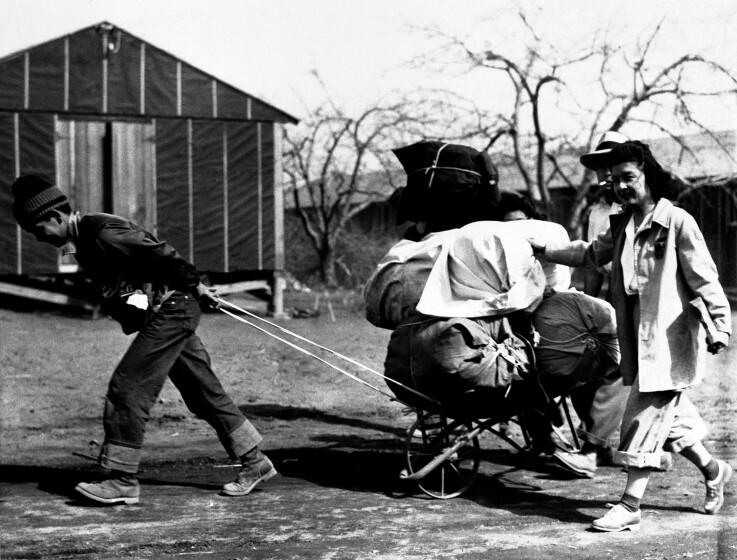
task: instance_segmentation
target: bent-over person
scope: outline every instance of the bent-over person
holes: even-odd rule
[[[111,377],[105,400],[103,423],[105,436],[99,458],[100,466],[110,471],[110,477],[100,482],[81,482],[74,489],[88,499],[107,504],[138,503],[140,490],[137,477],[149,412],[168,377],[173,381],[190,411],[207,421],[214,429],[228,454],[243,464],[237,479],[223,487],[222,493],[229,496],[245,496],[259,483],[278,474],[271,462],[260,450],[261,436],[228,396],[212,370],[208,353],[195,331],[200,319],[200,303],[217,306],[217,299],[200,280],[197,270],[172,247],[134,223],[118,216],[100,213],[80,214],[72,211],[67,195],[39,175],[23,175],[12,184],[13,212],[20,226],[41,241],[59,247],[74,255],[81,268],[90,276],[101,294],[103,310],[120,323],[125,333],[138,332]]]

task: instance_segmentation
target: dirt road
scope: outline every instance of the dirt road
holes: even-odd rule
[[[139,506],[96,507],[77,499],[72,490],[77,481],[99,476],[93,464],[71,453],[100,435],[99,403],[107,377],[126,342],[112,323],[54,314],[0,310],[2,389],[0,559],[30,558],[387,559],[461,558],[466,559],[733,559],[737,558],[737,482],[729,489],[724,509],[717,517],[697,513],[703,499],[703,486],[693,466],[677,458],[673,472],[654,474],[643,505],[643,524],[640,533],[602,534],[586,531],[591,521],[602,514],[606,501],[618,498],[626,475],[618,468],[604,467],[593,480],[570,479],[550,463],[523,457],[495,439],[482,440],[482,473],[466,496],[447,501],[428,499],[398,481],[397,474],[403,466],[401,437],[411,420],[393,403],[342,380],[306,359],[254,336],[234,334],[230,323],[220,316],[206,316],[201,331],[223,381],[266,438],[266,448],[281,474],[244,499],[218,496],[218,488],[235,474],[208,427],[190,416],[170,386],[166,388],[148,428]],[[692,394],[713,427],[707,444],[721,456],[737,463],[735,440],[737,404],[733,382],[737,349],[709,361],[713,376]],[[365,327],[357,314],[347,312],[334,322],[325,318],[287,324],[366,362],[380,363],[387,334]],[[244,381],[243,359],[250,365]]]

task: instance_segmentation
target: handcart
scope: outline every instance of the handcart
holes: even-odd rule
[[[472,484],[479,471],[481,450],[478,438],[484,433],[493,434],[520,451],[530,447],[531,439],[525,426],[524,415],[530,411],[554,417],[553,428],[563,442],[568,443],[566,438],[556,426],[562,423],[558,413],[558,406],[562,409],[574,440],[572,448],[580,448],[565,397],[559,396],[552,400],[541,383],[534,365],[534,351],[531,343],[523,338],[532,368],[524,380],[514,382],[506,388],[470,391],[452,402],[442,402],[356,361],[243,309],[222,298],[220,311],[320,361],[343,374],[405,406],[416,414],[417,419],[407,431],[404,442],[404,458],[407,466],[401,470],[399,476],[401,480],[416,482],[421,491],[434,498],[449,499],[462,495]],[[389,393],[296,344],[252,322],[240,315],[249,316],[303,342],[327,352],[383,379],[388,383],[398,386],[401,398]],[[501,422],[510,422],[518,426],[524,439],[524,446],[496,427]]]
[[[531,413],[544,415],[554,420],[551,424],[559,439],[572,449],[579,449],[580,445],[572,420],[566,397],[562,395],[552,398],[544,388],[534,367],[534,354],[532,345],[524,339],[532,367],[525,379],[502,389],[481,389],[468,392],[455,402],[429,402],[428,398],[409,398],[418,418],[407,431],[404,444],[406,467],[399,473],[402,480],[416,482],[421,491],[434,498],[449,499],[462,495],[473,483],[479,471],[481,451],[479,437],[485,433],[493,434],[522,453],[533,445],[524,419]],[[498,427],[502,422],[515,424],[520,430],[524,444],[520,443]],[[573,443],[558,428],[564,422],[559,413],[561,409],[565,414],[565,419],[572,435]]]

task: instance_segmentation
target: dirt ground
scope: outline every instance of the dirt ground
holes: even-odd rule
[[[602,467],[594,480],[572,479],[547,461],[523,456],[492,436],[482,438],[481,474],[466,495],[450,500],[434,500],[401,483],[397,475],[404,466],[402,438],[413,419],[402,406],[342,375],[322,363],[220,313],[205,315],[199,333],[212,354],[213,366],[231,395],[264,435],[264,447],[281,474],[242,499],[218,496],[219,487],[236,473],[208,426],[191,416],[170,383],[165,388],[150,420],[141,474],[142,500],[135,506],[98,507],[78,499],[72,489],[78,481],[101,476],[92,462],[72,453],[86,452],[89,440],[101,440],[102,400],[110,373],[128,343],[114,322],[45,309],[33,311],[0,307],[0,547],[0,559],[38,558],[111,559],[117,558],[298,559],[427,559],[431,558],[496,559],[737,559],[737,481],[728,488],[725,506],[717,517],[700,514],[704,487],[694,467],[677,457],[673,471],[653,475],[644,501],[642,530],[638,533],[600,534],[586,530],[591,521],[602,514],[607,501],[619,498],[626,475],[617,467]],[[389,333],[372,327],[362,317],[358,295],[337,294],[319,300],[320,317],[277,321],[283,326],[379,370]],[[736,465],[737,390],[734,383],[737,347],[723,355],[709,358],[710,378],[690,393],[711,426],[706,445]],[[290,296],[286,304],[313,307],[314,295]],[[360,376],[384,389],[382,380],[362,372]],[[251,300],[238,302],[260,311]],[[345,367],[331,356],[319,355]]]

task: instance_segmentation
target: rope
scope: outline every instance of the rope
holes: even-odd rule
[[[435,166],[419,168],[415,170],[407,175],[412,175],[419,172],[423,172],[427,173],[427,171],[432,170],[450,170],[468,173],[476,176],[481,177],[481,174],[477,172],[472,170],[454,167],[446,166]]]
[[[541,340],[549,343],[558,344],[563,344],[587,337],[592,336],[589,332],[583,332],[568,339],[562,340],[558,340],[545,337],[543,335],[539,335]]]
[[[226,300],[218,298],[219,302],[229,306],[241,313],[265,323],[282,332],[331,354],[373,374],[410,392],[437,406],[441,406],[440,402],[409,386],[390,378],[375,370],[351,358],[319,344],[281,326],[258,316]],[[221,307],[219,310],[225,314],[266,334],[282,342],[304,354],[312,357],[356,381],[393,400],[404,403],[392,395],[356,376],[299,346]]]
[[[425,169],[425,174],[430,169],[432,170],[430,178],[428,182],[428,191],[431,187],[434,179],[435,173],[441,152],[445,148],[450,144],[446,143],[439,148],[437,152],[434,160],[431,167]]]

